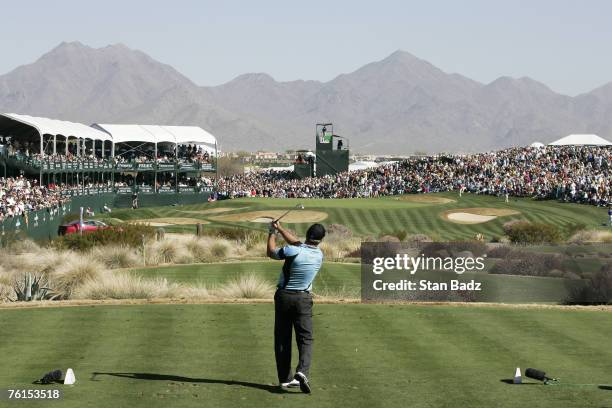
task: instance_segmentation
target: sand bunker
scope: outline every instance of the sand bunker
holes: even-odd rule
[[[410,195],[404,195],[398,198],[398,200],[403,201],[418,203],[427,204],[443,204],[452,203],[456,201],[449,198],[437,196],[429,194],[412,194]]]
[[[126,221],[133,224],[138,223],[147,224],[151,226],[158,227],[162,227],[174,225],[192,225],[200,223],[201,224],[208,224],[209,222],[204,220],[192,218],[172,217],[167,217],[163,218],[141,219]]]
[[[249,207],[217,207],[219,208],[214,208],[202,210],[182,210],[180,211],[184,213],[199,214],[215,214],[225,212],[235,211],[244,209]]]
[[[462,208],[464,209],[449,210],[442,213],[442,217],[447,220],[455,223],[464,224],[475,224],[484,223],[495,219],[498,217],[521,214],[517,211],[508,209],[486,208]]]
[[[284,214],[286,210],[266,210],[262,211],[254,211],[235,214],[227,214],[210,217],[214,220],[223,221],[268,223]],[[281,222],[288,223],[296,223],[319,222],[327,218],[328,214],[322,211],[296,210],[285,216]]]

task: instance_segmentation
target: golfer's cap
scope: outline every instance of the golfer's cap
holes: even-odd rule
[[[311,241],[320,241],[325,237],[326,231],[323,225],[317,223],[312,225],[308,228],[308,229],[306,233],[306,238]]]

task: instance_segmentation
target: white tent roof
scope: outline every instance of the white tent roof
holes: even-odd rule
[[[52,135],[60,135],[66,137],[70,136],[84,139],[103,140],[108,141],[112,138],[107,134],[84,124],[58,120],[11,113],[4,113],[0,115],[35,128],[41,136],[45,134]]]
[[[545,146],[543,143],[539,142],[535,141],[537,142],[533,142],[530,146],[530,147],[537,148],[541,148]]]
[[[99,129],[110,135],[114,143],[133,142],[141,142],[156,143],[155,135],[149,132],[139,125],[127,125],[105,124],[94,124],[92,127]]]
[[[202,144],[215,145],[216,141],[215,137],[206,131],[199,127],[193,126],[170,126],[148,125],[129,125],[107,124],[94,124],[93,127],[104,131],[112,136],[112,140],[116,143],[129,142],[138,142],[161,143],[165,142],[183,144]]]
[[[572,134],[567,136],[553,142],[549,143],[549,145],[557,146],[572,145],[579,145],[602,146],[612,146],[612,142],[610,142],[594,134]]]
[[[171,133],[175,136],[177,143],[182,144],[187,144],[191,143],[200,144],[200,143],[212,145],[216,145],[216,138],[211,134],[203,129],[199,127],[193,126],[163,126],[163,128]]]

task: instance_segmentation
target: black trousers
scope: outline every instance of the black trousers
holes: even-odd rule
[[[311,363],[313,338],[312,327],[312,313],[313,301],[311,293],[301,292],[294,292],[278,289],[275,294],[275,321],[274,336],[275,354],[278,378],[280,383],[291,381],[292,333],[295,329],[299,358],[296,370],[308,376]]]

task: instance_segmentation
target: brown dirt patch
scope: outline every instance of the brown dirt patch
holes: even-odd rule
[[[398,198],[398,200],[403,201],[418,203],[429,204],[444,204],[453,203],[457,201],[449,198],[436,196],[428,194],[412,194],[410,195],[404,195]]]
[[[164,217],[160,218],[142,219],[134,220],[130,220],[126,222],[133,224],[137,223],[148,224],[152,226],[162,227],[166,226],[177,225],[192,225],[200,223],[201,224],[207,224],[210,222],[203,220],[194,218],[172,217]]]
[[[227,214],[211,217],[211,219],[221,221],[245,222],[268,223],[284,214],[287,210],[264,210],[262,211],[253,211],[234,214]],[[300,210],[294,210],[282,219],[282,223],[296,223],[319,222],[327,218],[328,214],[322,211]]]
[[[520,212],[518,211],[505,208],[461,208],[459,209],[447,210],[441,214],[444,219],[451,222],[462,224],[475,224],[484,223],[496,219],[497,217],[501,217],[520,214]]]

